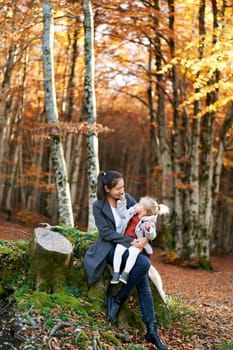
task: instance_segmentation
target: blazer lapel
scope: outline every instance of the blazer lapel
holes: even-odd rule
[[[104,200],[103,203],[103,212],[106,216],[110,218],[113,223],[115,224],[115,220],[110,206],[107,200]]]

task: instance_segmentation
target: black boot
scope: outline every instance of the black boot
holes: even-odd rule
[[[157,328],[154,321],[153,323],[153,321],[146,324],[147,328],[147,333],[145,337],[147,340],[149,342],[155,345],[156,345],[158,350],[168,350],[168,349],[162,342],[157,332]]]
[[[113,325],[116,325],[117,323],[117,317],[119,310],[125,299],[120,298],[117,294],[116,296],[112,296],[108,298],[107,297],[106,304],[106,312],[109,319]]]

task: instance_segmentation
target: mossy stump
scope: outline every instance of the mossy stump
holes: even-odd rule
[[[28,251],[30,268],[28,274],[29,278],[35,282],[35,290],[51,293],[58,293],[63,291],[66,289],[67,281],[68,268],[73,248],[71,242],[60,233],[51,231],[43,228],[36,228]]]

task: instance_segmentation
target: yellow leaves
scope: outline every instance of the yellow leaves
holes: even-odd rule
[[[181,258],[179,254],[177,252],[173,251],[166,251],[168,252],[163,252],[161,253],[162,261],[168,264],[170,264],[174,265],[179,264]]]
[[[13,9],[9,8],[8,9],[6,14],[6,18],[13,18]]]
[[[157,74],[162,74],[166,73],[174,66],[175,62],[177,59],[175,61],[175,59],[170,62],[172,63],[167,64],[161,69],[160,70],[155,72]]]
[[[219,99],[215,102],[208,106],[206,106],[194,117],[196,118],[200,118],[207,113],[210,113],[215,112],[226,106],[232,101],[233,101],[233,96],[231,93],[228,97],[227,95],[233,88],[233,82],[226,82],[223,80],[221,80],[217,83],[215,83],[211,85],[205,85],[207,86],[201,88],[201,90],[196,93],[192,95],[185,101],[180,105],[179,109],[181,110],[185,107],[192,104],[196,101],[206,100],[205,99],[207,94],[221,90],[221,99]],[[225,92],[227,94],[224,94],[224,90]]]
[[[229,158],[225,157],[223,159],[223,163],[226,168],[228,167],[233,168],[233,160]]]
[[[232,6],[227,6],[229,7],[225,7],[225,15],[232,15],[233,14],[233,10]]]

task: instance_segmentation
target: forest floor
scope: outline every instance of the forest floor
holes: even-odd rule
[[[152,261],[162,278],[164,290],[168,297],[176,298],[183,303],[188,305],[189,312],[185,312],[184,317],[178,319],[170,326],[165,329],[159,326],[159,332],[164,342],[168,347],[169,350],[204,350],[233,349],[233,252],[224,256],[211,256],[211,263],[213,267],[213,271],[204,271],[172,265],[164,262],[162,252],[159,248],[154,248],[154,253],[152,257]],[[0,219],[0,239],[7,239],[11,240],[20,239],[29,239],[35,226],[8,222],[4,220]],[[141,344],[148,350],[156,349],[153,345],[149,347],[148,343]]]
[[[171,349],[197,350],[208,349],[212,350],[219,349],[233,349],[233,252],[224,256],[212,256],[210,260],[213,268],[212,272],[170,265],[164,263],[161,251],[156,249],[153,258],[153,262],[160,274],[163,282],[163,286],[165,291],[168,296],[176,296],[194,309],[195,313],[185,316],[186,324],[179,324],[179,322],[166,330],[164,339]]]

